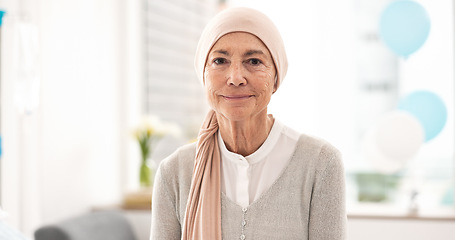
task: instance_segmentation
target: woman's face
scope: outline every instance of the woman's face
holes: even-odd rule
[[[214,110],[228,119],[232,121],[239,121],[251,119],[262,113],[267,113],[267,106],[270,100],[272,94],[276,89],[275,80],[276,70],[270,53],[265,45],[255,36],[251,34],[243,32],[235,32],[224,35],[216,42],[209,53],[204,73],[204,79],[207,96],[209,103]]]

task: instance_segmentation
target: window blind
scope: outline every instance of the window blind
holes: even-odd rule
[[[179,124],[187,136],[192,137],[196,136],[202,120],[207,110],[203,89],[197,79],[193,65],[195,51],[201,32],[208,21],[216,12],[219,0],[145,0],[145,63],[144,92],[144,113],[158,116],[165,121],[169,121]]]

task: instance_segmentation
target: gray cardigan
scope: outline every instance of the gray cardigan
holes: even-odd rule
[[[225,194],[221,193],[222,235],[224,240],[242,239],[283,240],[303,239],[308,240],[338,240],[345,239],[346,232],[345,192],[344,171],[339,151],[325,141],[305,135],[301,135],[292,158],[279,177],[271,187],[258,199],[247,208],[243,208],[228,198]],[[190,144],[182,147],[160,163],[155,179],[152,206],[152,213],[151,240],[177,240],[181,238],[182,226],[190,187],[196,148],[196,144]]]

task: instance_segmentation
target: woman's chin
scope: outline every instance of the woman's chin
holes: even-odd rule
[[[220,113],[223,117],[225,119],[231,121],[236,121],[234,122],[241,121],[245,121],[251,118],[251,112],[246,110],[247,109],[238,109],[234,110],[230,110],[217,112]]]
[[[258,117],[258,112],[250,109],[243,109],[237,108],[239,109],[232,109],[219,111],[219,113],[216,109],[215,111],[225,119],[232,122],[236,122],[249,121],[254,119]],[[265,116],[267,116],[266,113]]]

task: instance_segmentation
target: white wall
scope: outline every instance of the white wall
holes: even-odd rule
[[[419,240],[427,240],[431,239],[444,240],[450,240],[454,239],[454,235],[453,231],[455,228],[455,221],[447,221],[415,220],[401,220],[359,219],[349,219],[347,226],[347,240],[390,240],[394,239]]]
[[[1,111],[4,148],[3,167],[1,174],[3,194],[1,198],[2,207],[10,214],[6,222],[31,236],[34,229],[40,225],[53,222],[88,211],[94,206],[120,203],[123,192],[134,187],[136,160],[127,162],[138,154],[128,132],[140,113],[139,95],[140,67],[139,39],[136,35],[140,26],[137,13],[139,4],[121,0],[88,0],[68,1],[50,0],[22,1],[21,5],[14,0],[3,0],[8,12],[3,29],[5,33],[2,48],[2,97],[3,103]],[[29,116],[18,113],[12,102],[15,75],[8,60],[15,54],[9,47],[13,42],[13,33],[20,14],[25,15],[39,30],[41,92],[39,108]]]
[[[54,221],[61,217],[87,210],[91,205],[114,201],[119,198],[119,190],[121,173],[119,168],[121,151],[119,133],[120,73],[119,50],[119,7],[117,2],[100,0],[64,1],[42,0],[40,4],[41,20],[40,26],[41,31],[43,72],[42,73],[42,136],[42,198],[43,220]]]

